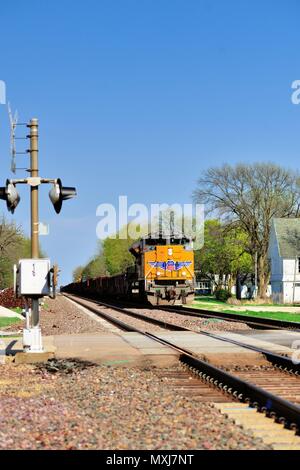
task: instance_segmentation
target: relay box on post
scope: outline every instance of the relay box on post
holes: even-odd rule
[[[42,296],[50,294],[50,259],[21,259],[15,271],[15,289],[17,296]]]

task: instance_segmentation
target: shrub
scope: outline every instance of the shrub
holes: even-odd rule
[[[15,299],[14,292],[12,288],[7,288],[0,292],[0,305],[7,308],[15,308],[17,307],[24,308],[25,304],[24,303],[24,299],[22,298]]]
[[[232,297],[232,295],[228,290],[222,289],[218,289],[215,293],[215,295],[216,299],[220,301],[225,302],[231,297]]]

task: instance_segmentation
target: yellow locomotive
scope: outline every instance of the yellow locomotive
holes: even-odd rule
[[[192,245],[192,241],[184,236],[178,236],[172,235],[168,237],[158,236],[156,237],[145,237],[135,243],[131,246],[130,251],[136,258],[136,267],[137,281],[132,288],[132,294],[136,293],[142,294],[152,305],[175,304],[187,304],[192,302],[194,298],[194,254]]]

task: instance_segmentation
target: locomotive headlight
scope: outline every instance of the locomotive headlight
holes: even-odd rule
[[[182,273],[183,276],[186,276],[186,272],[184,270]]]
[[[173,252],[173,249],[172,248],[168,248],[168,255],[171,256],[172,256]]]
[[[162,274],[159,272],[156,273],[158,277],[159,276]]]

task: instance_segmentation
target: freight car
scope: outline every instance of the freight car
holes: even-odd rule
[[[168,237],[158,235],[153,237],[149,236],[143,238],[132,245],[129,250],[135,259],[135,265],[127,269],[125,273],[109,277],[101,277],[70,284],[62,288],[62,291],[96,298],[105,297],[126,298],[132,300],[147,301],[153,305],[189,304],[193,301],[195,281],[194,276],[194,254],[191,240],[184,236],[172,235]]]

